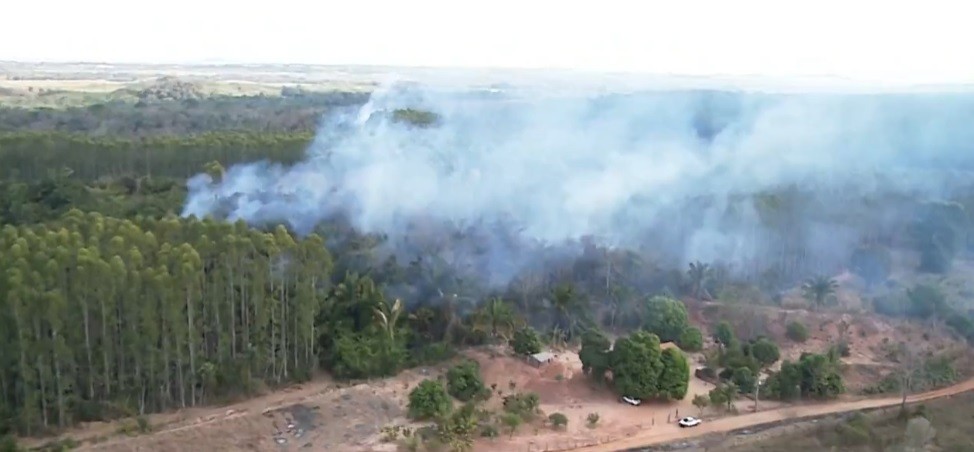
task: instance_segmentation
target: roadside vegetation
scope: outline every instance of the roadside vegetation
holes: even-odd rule
[[[974,394],[967,393],[918,405],[909,405],[904,410],[896,409],[849,414],[822,421],[809,428],[802,428],[801,433],[780,435],[765,440],[747,441],[739,445],[715,446],[708,450],[730,452],[769,452],[803,450],[838,450],[854,452],[880,451],[903,452],[931,450],[959,451],[974,450],[974,432],[970,429],[971,405],[974,400]]]

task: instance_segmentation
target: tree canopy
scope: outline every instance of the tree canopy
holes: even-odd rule
[[[644,318],[644,329],[647,331],[657,335],[662,341],[677,341],[689,326],[688,314],[686,308],[683,303],[677,300],[661,296],[655,296],[647,300],[645,307],[646,312]]]

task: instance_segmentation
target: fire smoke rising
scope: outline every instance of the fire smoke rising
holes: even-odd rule
[[[547,94],[540,90],[497,92],[472,90],[448,92],[394,83],[374,93],[365,105],[326,116],[304,162],[288,167],[261,162],[232,166],[218,184],[204,173],[191,178],[183,215],[209,215],[256,224],[284,222],[299,232],[307,232],[321,222],[341,215],[360,231],[385,233],[396,250],[408,249],[408,231],[423,223],[448,223],[460,228],[477,228],[486,244],[480,252],[495,283],[510,278],[521,260],[509,234],[537,243],[557,244],[591,235],[606,244],[656,248],[677,260],[745,259],[761,251],[751,232],[759,222],[753,208],[737,209],[733,225],[722,220],[730,197],[788,185],[816,188],[827,204],[837,194],[921,190],[937,197],[955,180],[968,181],[974,150],[974,99],[965,95],[903,94],[892,95],[758,94],[711,91],[663,91],[621,94]],[[823,223],[810,224],[807,240],[822,241],[822,249],[851,246],[858,232]],[[394,119],[397,108],[436,113],[436,122],[425,128]],[[688,201],[702,195],[712,200],[703,214],[690,219],[679,217]]]

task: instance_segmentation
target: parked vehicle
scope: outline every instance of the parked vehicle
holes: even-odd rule
[[[690,427],[694,427],[698,425],[702,422],[701,420],[693,417],[686,417],[679,420],[678,424],[682,427],[686,428]]]
[[[626,396],[622,396],[622,401],[629,404],[633,406],[638,406],[642,403],[640,399],[631,398]]]

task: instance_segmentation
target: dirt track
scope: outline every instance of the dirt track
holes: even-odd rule
[[[901,397],[880,398],[825,404],[789,407],[723,418],[706,422],[695,428],[683,430],[674,424],[663,425],[646,430],[636,435],[599,445],[574,449],[581,452],[604,452],[628,450],[697,437],[712,433],[721,433],[784,420],[808,417],[896,405],[901,403]],[[955,385],[937,390],[914,395],[907,398],[908,403],[919,402],[953,395],[974,390],[974,377]]]

